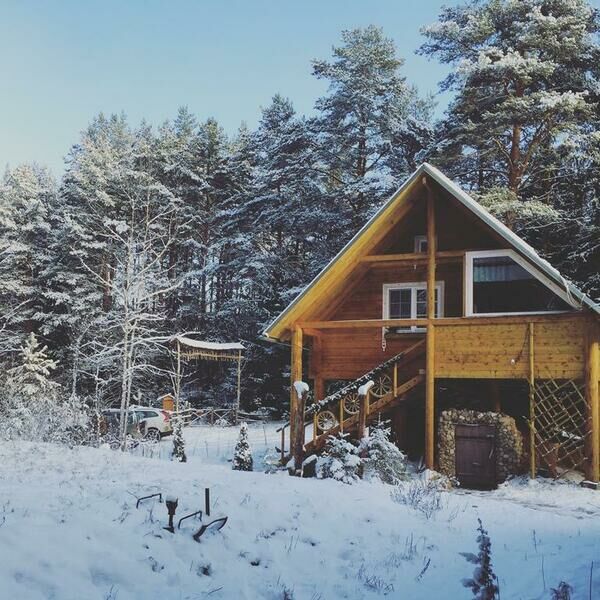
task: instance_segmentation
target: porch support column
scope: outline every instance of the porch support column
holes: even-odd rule
[[[528,339],[529,371],[528,375],[529,391],[529,422],[530,444],[530,478],[535,479],[537,474],[536,457],[536,443],[535,414],[535,365],[534,342],[534,325],[532,321],[528,325]]]
[[[435,350],[435,328],[434,323],[435,313],[436,245],[436,234],[433,190],[424,177],[423,181],[427,191],[427,247],[428,251],[427,264],[427,320],[426,343],[426,375],[425,422],[425,461],[428,469],[433,469],[435,465],[435,364],[434,360]]]
[[[590,462],[590,466],[588,476],[593,482],[600,482],[600,409],[599,390],[600,368],[600,351],[599,347],[600,329],[597,322],[589,328],[586,352],[586,402],[589,418],[589,426],[591,433],[591,441],[589,445],[591,451]]]
[[[302,355],[303,343],[303,330],[297,325],[292,329],[291,346],[291,362],[290,385],[290,451],[295,448],[296,438],[298,434],[295,424],[297,423],[299,407],[299,401],[294,386],[295,381],[303,381]]]

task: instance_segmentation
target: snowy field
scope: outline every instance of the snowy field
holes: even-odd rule
[[[494,492],[443,491],[440,498],[441,509],[429,514],[391,499],[392,486],[362,482],[351,486],[329,480],[297,479],[280,472],[275,474],[232,472],[229,464],[237,430],[202,427],[185,430],[189,462],[182,464],[167,461],[171,440],[130,455],[103,449],[66,449],[55,446],[20,443],[0,443],[0,598],[5,599],[200,599],[204,598],[325,600],[338,598],[467,599],[473,596],[460,582],[474,571],[460,552],[478,552],[475,539],[478,516],[491,536],[493,568],[499,578],[501,599],[551,599],[551,589],[564,580],[574,587],[574,599],[600,598],[600,493],[565,483],[515,481]],[[203,507],[204,487],[210,487],[213,500],[213,516],[227,515],[230,521],[221,532],[195,542],[191,536],[200,523],[189,520],[173,535],[161,529],[166,523],[166,507],[152,500],[135,509],[135,497],[159,491],[179,497],[178,517]],[[274,425],[255,425],[249,430],[257,469],[261,469],[260,456],[279,439]]]

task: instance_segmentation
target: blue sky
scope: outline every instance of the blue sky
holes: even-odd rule
[[[433,0],[113,0],[62,0],[58,1],[0,0],[0,169],[31,160],[48,166],[58,175],[63,169],[63,157],[95,114],[124,111],[135,125],[143,118],[154,124],[175,116],[178,107],[185,104],[202,119],[213,116],[231,133],[243,120],[253,127],[257,122],[261,105],[266,106],[276,91],[291,98],[299,112],[310,113],[315,100],[326,88],[311,76],[310,59],[330,57],[331,46],[339,42],[341,30],[373,24],[383,27],[386,34],[395,40],[400,55],[407,59],[403,74],[423,91],[435,92],[446,68],[413,53],[422,41],[418,28],[435,20],[443,1]]]

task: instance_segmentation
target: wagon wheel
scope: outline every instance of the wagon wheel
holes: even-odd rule
[[[392,380],[389,375],[384,373],[377,378],[374,382],[374,384],[371,390],[372,395],[377,398],[380,398],[392,391]]]
[[[353,392],[344,397],[343,402],[344,410],[349,414],[358,414],[360,407],[360,401],[357,392]]]
[[[329,430],[337,425],[337,419],[331,411],[325,410],[327,411],[322,411],[317,414],[317,426],[320,431],[324,432]]]

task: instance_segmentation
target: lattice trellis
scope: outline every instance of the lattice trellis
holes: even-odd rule
[[[536,453],[538,460],[546,465],[554,476],[559,476],[557,465],[567,469],[581,469],[585,464],[587,439],[590,433],[587,426],[587,411],[583,384],[574,380],[563,380],[543,379],[535,382],[535,437]]]

